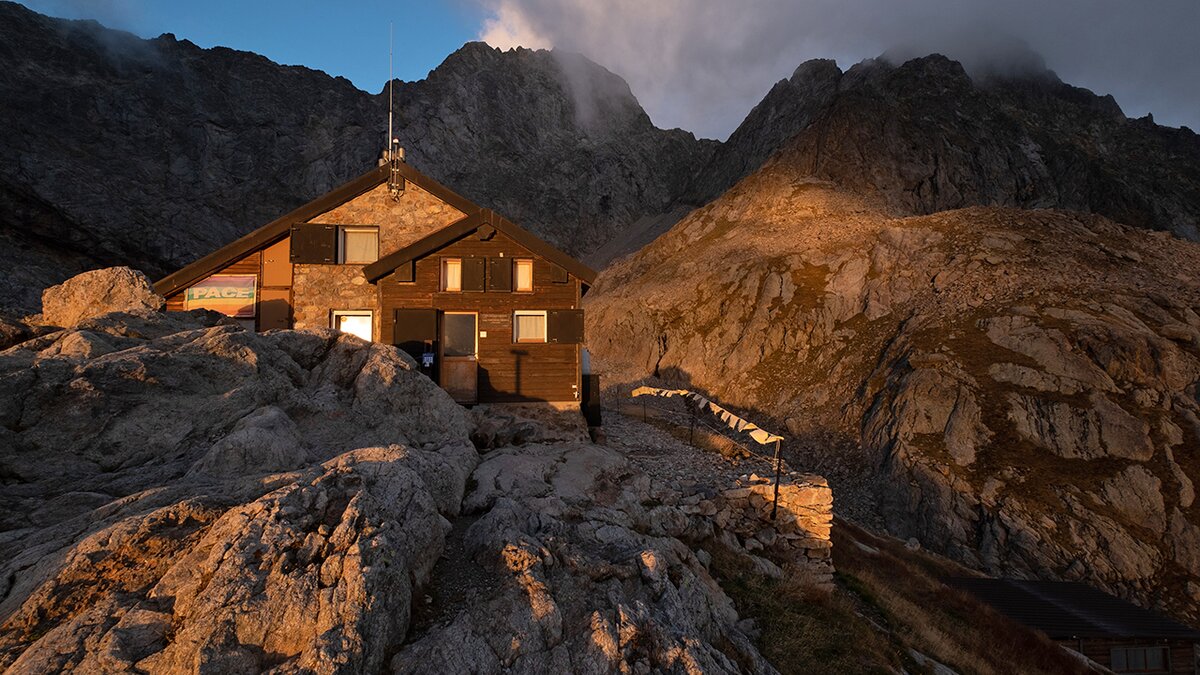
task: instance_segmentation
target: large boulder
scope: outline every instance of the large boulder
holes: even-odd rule
[[[46,289],[42,294],[43,323],[65,327],[74,327],[84,320],[110,313],[143,310],[161,311],[165,306],[165,299],[154,291],[151,283],[144,273],[127,267],[112,267],[82,273],[60,284]]]

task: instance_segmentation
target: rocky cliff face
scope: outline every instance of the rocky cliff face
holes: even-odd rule
[[[899,219],[888,216],[889,194],[866,198],[810,176],[808,146],[800,144],[690,216],[649,247],[604,272],[586,299],[589,347],[612,383],[654,376],[702,389],[790,430],[799,464],[824,468],[840,503],[877,500],[878,518],[888,528],[989,572],[1084,580],[1195,622],[1200,621],[1200,538],[1193,485],[1200,477],[1200,277],[1200,245],[1123,226],[1100,216],[1061,211],[979,207]]]
[[[0,288],[0,303],[34,310],[40,289],[83,269],[111,264],[131,264],[156,276],[196,258],[372,167],[385,142],[387,96],[363,93],[347,81],[304,68],[281,66],[256,55],[222,48],[204,49],[167,35],[148,41],[90,23],[50,19],[12,3],[0,3],[0,112],[6,121],[0,156],[0,234],[6,267],[15,271]],[[491,206],[573,253],[583,253],[628,220],[663,211],[711,150],[686,132],[655,129],[621,79],[577,55],[522,50],[506,54],[474,42],[453,54],[425,80],[397,85],[397,134],[415,166],[487,207]]]
[[[1192,240],[1200,240],[1200,137],[1190,130],[1159,127],[1149,119],[1127,119],[1113,99],[1061,82],[1054,73],[1033,62],[1020,70],[966,72],[958,62],[935,55],[895,64],[884,58],[865,61],[842,73],[832,62],[820,60],[803,63],[790,79],[779,82],[713,157],[688,191],[692,204],[715,198],[790,141],[800,147],[796,159],[813,175],[857,191],[880,193],[893,215],[915,215],[975,205],[1061,208],[1098,213],[1125,224],[1168,231]]]

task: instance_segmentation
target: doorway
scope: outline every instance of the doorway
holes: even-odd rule
[[[471,312],[445,312],[443,316],[441,342],[442,351],[440,383],[456,402],[463,404],[475,404],[478,398],[478,314]]]

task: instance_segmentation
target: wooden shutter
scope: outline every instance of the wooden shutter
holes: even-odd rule
[[[476,291],[481,292],[485,290],[486,258],[482,257],[462,258],[462,291],[466,292],[471,291]]]
[[[494,291],[511,292],[513,279],[513,259],[506,257],[493,257],[488,259],[488,291]]]
[[[584,336],[583,310],[548,310],[547,315],[547,343],[579,344],[583,342]]]
[[[262,260],[261,287],[289,287],[292,283],[292,269],[290,261],[290,241],[286,238],[264,250]]]
[[[410,283],[415,281],[415,261],[411,261],[404,262],[397,266],[393,273],[393,280],[397,282]]]
[[[425,350],[426,344],[435,345],[438,337],[438,313],[436,309],[394,309],[393,344],[418,359]]]
[[[569,276],[567,271],[563,268],[557,265],[551,264],[551,279],[553,283],[566,284],[569,280]]]
[[[306,224],[294,225],[291,232],[290,259],[292,263],[307,263],[312,264],[335,263],[337,230],[336,225]]]

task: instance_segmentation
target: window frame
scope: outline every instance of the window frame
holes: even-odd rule
[[[1125,645],[1110,647],[1110,668],[1117,673],[1144,673],[1148,675],[1170,673],[1172,668],[1171,659],[1171,651],[1168,645]],[[1130,669],[1129,664],[1129,657],[1131,652],[1141,652],[1143,665],[1148,661],[1147,657],[1150,650],[1159,650],[1163,656],[1163,668],[1151,670],[1147,666],[1140,669]],[[1125,667],[1120,670],[1116,670],[1116,656],[1119,651],[1124,658]]]
[[[439,326],[439,350],[444,358],[473,358],[478,360],[480,347],[480,313],[476,311],[464,310],[447,310],[442,312],[442,319]],[[472,357],[460,356],[446,356],[444,352],[447,340],[445,331],[446,323],[445,317],[458,315],[474,316],[474,353]]]
[[[514,293],[533,293],[535,285],[534,282],[534,261],[530,258],[513,258],[513,279],[512,284]],[[529,268],[529,288],[522,288],[519,286],[520,272],[520,268],[522,264],[527,264]]]
[[[447,293],[462,293],[462,273],[463,269],[461,256],[445,256],[440,258],[439,285],[439,291]],[[448,283],[447,268],[450,263],[457,263],[458,269],[458,287],[453,289],[448,287]]]
[[[337,247],[335,259],[338,265],[369,265],[379,260],[379,226],[355,225],[337,226]],[[374,260],[366,261],[346,261],[346,234],[349,232],[362,233],[370,233],[374,235],[376,252]]]
[[[513,310],[512,317],[512,340],[513,344],[544,344],[548,343],[548,310]],[[518,316],[539,316],[542,321],[542,335],[541,339],[520,339],[518,333]]]
[[[337,309],[331,310],[330,317],[330,328],[350,335],[354,334],[346,331],[342,331],[339,327],[338,321],[339,317],[355,316],[359,317],[366,316],[370,322],[371,337],[366,339],[370,342],[374,342],[375,316],[375,311],[371,309]]]

